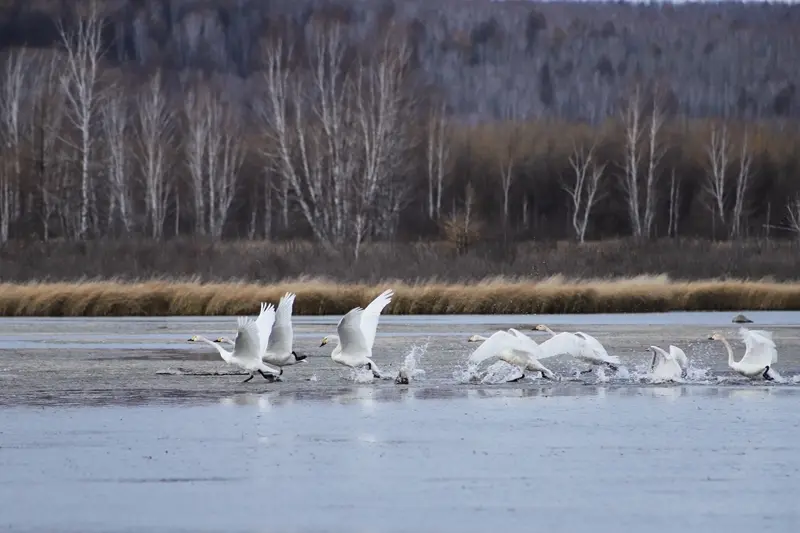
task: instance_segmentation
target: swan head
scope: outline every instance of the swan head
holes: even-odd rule
[[[714,333],[708,337],[708,340],[715,340],[719,341],[724,339],[723,338],[721,334],[719,333]]]
[[[320,346],[321,347],[325,346],[329,342],[329,338],[327,336],[322,339]]]
[[[477,335],[473,335],[468,338],[468,342],[478,342],[482,339],[481,338],[480,336],[476,334]]]
[[[188,342],[197,342],[199,340],[197,335],[192,335],[188,340]]]
[[[307,362],[307,356],[305,355],[299,355],[294,351],[292,351],[292,355],[294,358],[295,362],[299,363],[300,362]]]
[[[533,329],[535,331],[547,331],[547,326],[542,324],[538,324],[540,325],[536,325]]]
[[[226,340],[222,337],[219,337],[215,339],[214,342],[219,343],[225,342],[223,341]]]

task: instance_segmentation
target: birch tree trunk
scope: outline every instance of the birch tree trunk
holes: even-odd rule
[[[104,100],[102,112],[103,129],[107,152],[107,172],[110,188],[110,197],[109,220],[112,227],[115,222],[115,211],[118,215],[125,233],[129,234],[133,230],[131,207],[130,174],[129,123],[129,114],[127,98],[124,91],[120,88]]]
[[[173,143],[175,121],[162,89],[160,72],[157,72],[151,79],[147,87],[140,93],[137,117],[137,130],[138,160],[145,193],[146,214],[150,227],[150,234],[153,239],[159,240],[163,238],[165,220],[167,215],[172,183],[167,167],[167,152]]]
[[[25,108],[25,97],[30,88],[26,86],[26,74],[31,63],[29,51],[22,49],[10,53],[6,59],[0,84],[0,244],[5,244],[8,240],[12,220],[19,217],[15,205],[20,185],[22,156],[23,122],[29,114]]]
[[[59,23],[58,29],[66,51],[64,71],[61,81],[69,111],[68,116],[79,137],[77,149],[80,157],[80,202],[77,235],[80,240],[86,238],[89,225],[89,221],[92,151],[94,143],[93,128],[99,104],[99,64],[102,53],[102,39],[103,21],[96,2],[92,1],[86,17],[79,20],[74,31],[68,31]]]

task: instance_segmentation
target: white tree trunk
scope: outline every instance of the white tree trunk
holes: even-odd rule
[[[29,53],[25,49],[18,51],[13,51],[7,56],[3,70],[3,76],[0,80],[0,245],[8,241],[11,222],[19,216],[14,204],[18,193],[21,176],[21,154],[23,135],[23,121],[29,112],[24,106],[26,94],[31,88],[26,86],[26,76],[30,63]]]
[[[740,152],[738,173],[736,177],[735,199],[732,216],[731,239],[737,239],[741,237],[741,227],[746,204],[748,188],[751,177],[751,170],[752,156],[749,151],[748,140],[748,134],[745,130]]]
[[[710,199],[709,207],[712,213],[712,221],[718,217],[721,223],[725,224],[726,220],[725,211],[726,187],[727,179],[726,175],[729,157],[729,140],[727,132],[727,125],[723,124],[722,128],[713,127],[711,132],[710,141],[707,151],[710,163],[710,172],[704,188]]]
[[[77,149],[80,155],[80,202],[77,235],[79,239],[86,239],[89,223],[92,151],[94,142],[93,129],[99,102],[99,63],[102,53],[102,39],[103,19],[98,10],[96,2],[92,1],[86,17],[78,21],[74,31],[68,31],[59,23],[59,30],[66,53],[64,60],[64,72],[61,80],[69,110],[68,116],[78,135]]]
[[[162,240],[172,186],[171,174],[167,170],[167,154],[174,137],[174,118],[162,90],[160,72],[157,72],[151,79],[147,88],[140,93],[137,117],[137,129],[138,159],[145,192],[146,213],[150,227],[151,238]]]
[[[628,213],[633,235],[640,238],[643,234],[643,229],[640,216],[639,168],[640,164],[640,157],[639,145],[642,135],[640,92],[638,86],[623,113],[623,122],[625,129],[625,152],[623,186],[626,196],[628,207]]]
[[[592,210],[601,197],[597,195],[606,165],[597,165],[594,160],[595,143],[587,150],[575,146],[573,152],[569,158],[570,166],[573,172],[573,180],[563,185],[571,200],[572,222],[573,230],[578,241],[583,244]]]
[[[106,144],[107,162],[107,172],[110,188],[109,213],[109,222],[112,227],[115,222],[115,211],[117,212],[123,229],[126,234],[130,233],[133,228],[131,208],[130,173],[129,122],[128,101],[121,87],[111,95],[104,100],[104,105],[102,109],[103,129]]]

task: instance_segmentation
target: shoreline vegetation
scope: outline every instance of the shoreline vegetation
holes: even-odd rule
[[[800,243],[764,239],[734,242],[669,239],[639,241],[627,239],[583,243],[527,241],[503,244],[480,241],[462,251],[449,242],[372,243],[365,246],[358,262],[345,252],[336,253],[310,242],[228,241],[175,240],[159,243],[147,240],[32,243],[12,243],[0,248],[0,316],[224,316],[257,313],[261,300],[276,303],[284,291],[296,292],[295,315],[342,315],[355,306],[363,306],[389,286],[396,292],[386,314],[460,314],[627,313],[713,310],[739,312],[753,310],[800,310],[800,286],[796,266]]]
[[[0,283],[0,316],[96,317],[101,316],[220,316],[257,314],[260,301],[276,302],[287,290],[297,294],[294,315],[342,315],[355,306],[364,306],[385,288],[392,288],[396,293],[384,314],[569,314],[692,311],[800,310],[800,283],[780,283],[765,281],[729,280],[672,281],[666,275],[602,280],[570,280],[558,275],[541,280],[485,279],[471,283],[403,282],[389,281],[373,284],[337,283],[319,279],[299,279],[270,284],[243,282],[215,282],[155,280],[144,281],[90,280],[56,283]]]

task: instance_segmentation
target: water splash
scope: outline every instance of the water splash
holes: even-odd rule
[[[399,372],[404,372],[407,377],[412,380],[420,377],[425,374],[425,370],[420,367],[420,359],[427,351],[428,343],[421,346],[417,345],[412,345],[410,352],[406,355],[400,368]]]
[[[352,368],[350,371],[350,379],[357,383],[369,383],[373,381],[374,377],[372,371],[365,366],[357,368]]]

